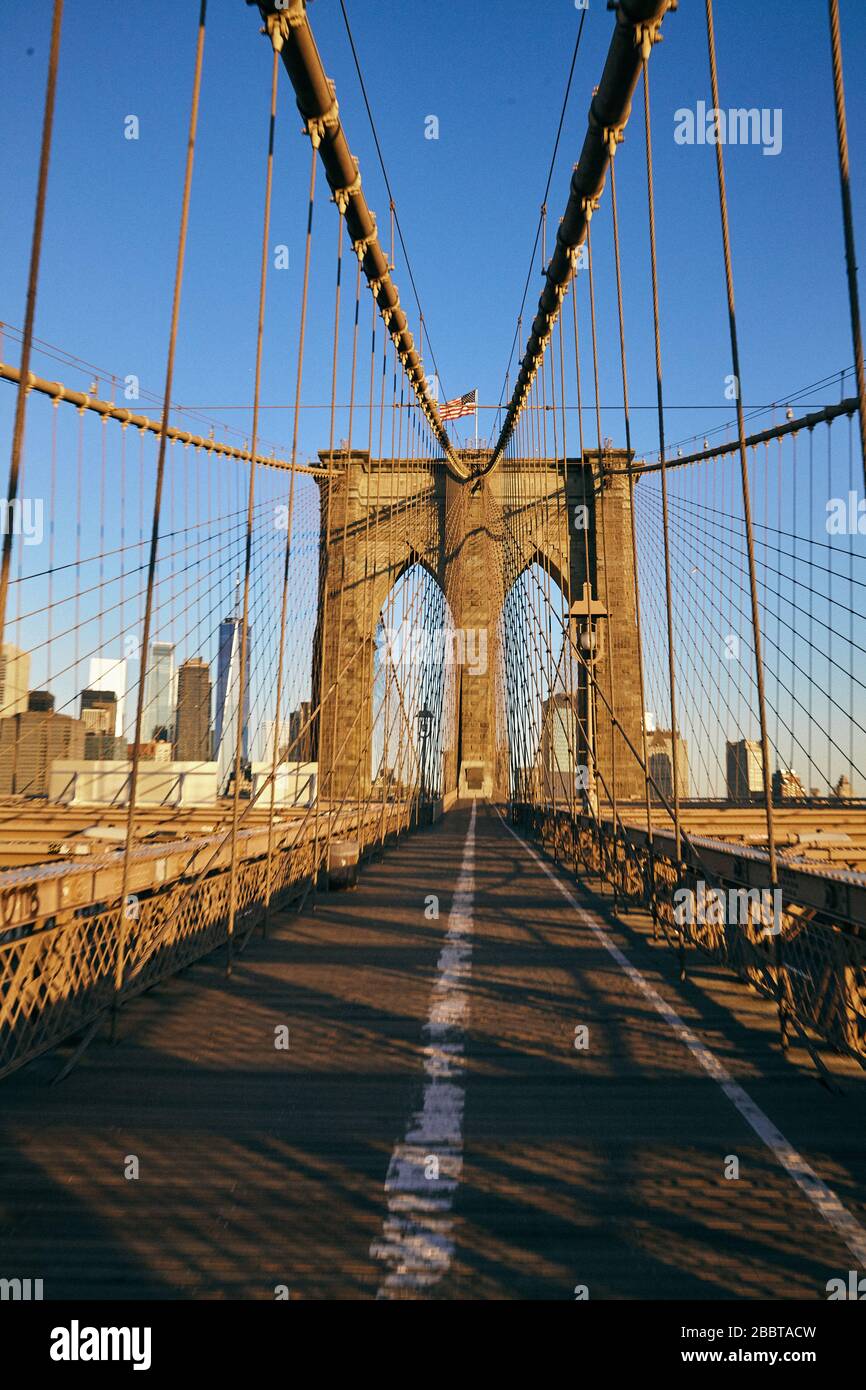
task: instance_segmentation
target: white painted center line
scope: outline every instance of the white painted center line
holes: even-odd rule
[[[704,1042],[700,1040],[617,946],[596,919],[582,907],[574,895],[538,853],[508,825],[498,808],[494,807],[506,828],[556,886],[572,907],[581,923],[590,929],[631,981],[643,994],[704,1069],[717,1083],[727,1097],[820,1214],[847,1246],[860,1268],[866,1267],[866,1232],[832,1189],[827,1186]]]
[[[462,860],[431,998],[428,1020],[424,1028],[424,1088],[421,1108],[411,1115],[403,1141],[394,1147],[385,1182],[388,1207],[382,1238],[371,1245],[371,1257],[382,1261],[389,1269],[379,1289],[378,1298],[389,1299],[427,1293],[448,1272],[454,1252],[453,1203],[463,1170],[464,1050],[470,1005],[468,987],[471,969],[474,891],[476,804],[473,800]]]

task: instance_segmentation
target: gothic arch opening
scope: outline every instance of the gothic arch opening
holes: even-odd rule
[[[454,784],[455,777],[459,643],[460,637],[443,590],[428,567],[416,559],[405,568],[382,603],[376,628],[372,690],[371,780],[374,786],[386,797],[401,798],[417,793],[424,799],[436,799]]]
[[[555,800],[573,800],[577,783],[576,769],[581,765],[581,700],[583,683],[573,653],[565,639],[568,610],[566,595],[550,568],[534,559],[525,566],[509,589],[503,606],[501,639],[505,660],[504,712],[506,721],[511,794],[514,799]]]

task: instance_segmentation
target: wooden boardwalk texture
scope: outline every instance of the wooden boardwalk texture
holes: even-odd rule
[[[64,1082],[49,1086],[68,1053],[42,1058],[2,1084],[0,1276],[44,1279],[45,1298],[274,1298],[277,1287],[296,1298],[572,1298],[583,1286],[591,1299],[826,1298],[826,1282],[856,1267],[856,1241],[866,1227],[866,1079],[854,1063],[827,1058],[840,1092],[826,1090],[799,1045],[782,1057],[773,1007],[723,971],[690,953],[688,980],[680,985],[672,952],[633,914],[617,919],[580,888],[569,888],[647,985],[658,993],[837,1198],[851,1239],[822,1213],[647,994],[489,805],[463,806],[363,871],[357,892],[321,896],[314,910],[279,918],[269,939],[253,938],[227,982],[221,953],[133,1002],[123,1014],[120,1044],[96,1039]],[[279,1028],[288,1028],[288,1049],[275,1047]],[[726,1178],[732,1156],[739,1161],[739,1179]],[[575,1048],[576,1029],[586,1029],[587,1047]],[[140,1176],[126,1178],[133,1155]]]

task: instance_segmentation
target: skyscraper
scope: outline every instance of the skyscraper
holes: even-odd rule
[[[80,716],[86,730],[98,733],[114,733],[116,712],[116,697],[113,691],[88,688],[80,693]]]
[[[235,672],[234,680],[239,681],[242,618],[234,616],[225,619],[220,623],[214,737],[215,756],[219,758],[220,748],[229,710],[229,676],[233,663]],[[248,625],[247,637],[246,668],[244,686],[242,739],[242,754],[244,761],[249,758],[250,681],[252,644],[252,628]],[[234,753],[233,746],[230,753],[233,759]]]
[[[115,721],[114,733],[119,739],[124,733],[125,699],[127,687],[127,662],[125,658],[112,658],[95,657],[90,659],[89,666],[88,689],[113,692],[116,698]]]
[[[299,708],[290,713],[288,725],[288,746],[287,753],[290,760],[300,762],[315,761],[314,736],[313,738],[314,722],[310,719],[311,701],[302,701]]]
[[[169,742],[173,736],[175,695],[174,644],[167,642],[152,642],[145,683],[144,713],[142,737],[146,739],[167,738]]]
[[[580,756],[579,752],[575,696],[566,693],[552,694],[542,705],[542,726],[539,752],[542,777],[542,795],[564,801],[571,801],[583,783],[579,773]]]
[[[758,800],[762,798],[764,789],[763,774],[763,755],[762,746],[759,741],[742,739],[726,741],[726,764],[727,796],[729,801],[738,802]]]
[[[125,741],[115,735],[117,699],[113,691],[88,689],[81,692],[80,701],[80,717],[85,729],[84,757],[89,760],[122,759],[126,756]]]
[[[179,667],[174,756],[179,761],[209,761],[211,754],[210,715],[211,686],[208,663],[197,657],[188,659]]]
[[[33,706],[22,712],[0,720],[0,795],[21,794],[31,796],[43,796],[47,794],[52,763],[58,759],[78,759],[84,755],[85,731],[83,723],[75,718],[52,712],[53,699],[45,699],[46,692],[34,692],[36,698]]]
[[[272,760],[274,753],[274,739],[276,724],[274,720],[269,720],[264,722],[260,731],[260,758],[266,762]],[[281,718],[279,728],[277,762],[285,761],[289,740],[289,721]]]
[[[30,655],[12,644],[1,644],[0,649],[0,719],[24,712],[28,709],[28,691]]]
[[[660,799],[659,793],[670,803],[673,798],[673,756],[674,740],[670,730],[654,728],[647,735],[648,769],[655,785],[650,787],[651,799],[657,803]],[[688,746],[686,740],[677,733],[676,744],[678,791],[678,799],[687,799],[690,793],[689,780]]]

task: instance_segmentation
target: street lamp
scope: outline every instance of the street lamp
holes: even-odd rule
[[[569,616],[572,638],[586,671],[586,691],[587,801],[594,817],[598,817],[598,803],[595,770],[594,667],[600,657],[600,644],[597,620],[607,616],[603,603],[593,600],[589,583],[584,582],[582,596],[571,605]]]
[[[594,711],[593,669],[598,653],[598,641],[592,617],[587,617],[585,624],[580,630],[578,643],[586,669],[586,687],[587,691],[586,710],[587,765],[587,800],[596,819],[598,811],[595,771],[595,734]]]
[[[422,804],[426,798],[427,792],[427,749],[432,730],[434,714],[426,707],[416,713],[420,746],[421,779],[420,792]]]

